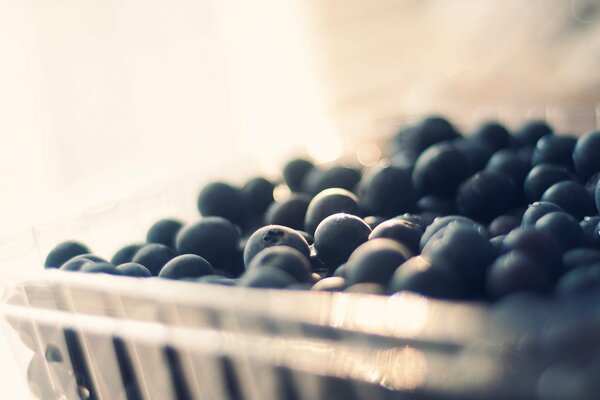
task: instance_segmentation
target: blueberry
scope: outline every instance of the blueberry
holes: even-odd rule
[[[280,268],[291,276],[297,281],[302,283],[311,281],[311,266],[309,260],[304,255],[294,248],[286,246],[269,247],[261,251],[253,258],[248,266],[248,270],[259,268],[266,266]]]
[[[445,216],[449,215],[456,214],[456,205],[454,199],[450,197],[446,197],[431,195],[420,197],[417,203],[417,207],[420,212],[428,212],[436,214],[441,216]]]
[[[267,225],[254,232],[247,241],[244,251],[244,265],[249,266],[251,261],[260,251],[273,246],[289,246],[299,251],[306,258],[310,258],[310,249],[308,244],[301,234],[290,228],[276,225]]]
[[[96,255],[87,253],[85,254],[81,254],[70,259],[73,260],[84,259],[95,262],[107,262],[106,260]]]
[[[589,292],[600,290],[600,264],[595,264],[590,266],[575,269],[568,272],[560,279],[556,286],[556,293],[561,296],[578,295]]]
[[[596,208],[599,212],[600,210],[600,181],[599,181],[596,186],[595,190],[594,191],[594,197]]]
[[[273,225],[281,225],[300,230],[304,228],[304,222],[309,203],[310,203],[311,199],[308,195],[300,194],[292,194],[291,196],[284,200],[272,203],[268,209],[265,218],[266,224]]]
[[[384,166],[378,165],[370,169],[364,176],[358,186],[361,207],[367,212],[372,214],[390,218],[399,214],[413,211],[416,206],[416,197],[411,179],[410,173],[402,168],[391,166]]]
[[[341,213],[331,215],[323,220],[318,226],[315,232],[315,247],[318,257],[327,266],[330,271],[334,271],[337,267],[348,260],[348,258],[357,247],[368,240],[371,230],[367,224],[360,218],[349,214]]]
[[[434,144],[454,139],[460,136],[452,125],[444,118],[437,116],[433,116],[425,119],[417,125],[397,135],[396,140],[399,146],[404,149],[409,150],[414,153],[419,154]]]
[[[388,220],[386,217],[376,216],[368,216],[363,219],[364,221],[372,230],[382,223]]]
[[[452,142],[453,147],[454,147],[464,155],[468,163],[470,172],[469,176],[485,168],[494,151],[487,147],[486,145],[475,140],[461,138]]]
[[[541,200],[553,203],[558,205],[566,212],[570,214],[579,220],[586,216],[593,215],[597,212],[592,195],[587,191],[583,185],[573,181],[563,181],[553,185],[544,192]]]
[[[330,277],[319,280],[312,286],[311,290],[316,291],[321,291],[334,292],[343,291],[347,287],[346,280],[340,277]]]
[[[449,225],[435,234],[427,243],[423,249],[422,255],[427,257],[435,264],[446,265],[457,273],[469,295],[480,295],[483,291],[484,280],[487,267],[494,258],[495,252],[487,237],[480,230],[465,224],[449,224]]]
[[[419,225],[405,220],[391,219],[381,224],[371,232],[369,239],[382,238],[392,239],[404,245],[410,250],[412,254],[419,254],[419,244],[424,231]]]
[[[536,229],[532,227],[516,228],[508,233],[501,244],[499,254],[505,254],[514,251],[519,251],[524,252],[537,259],[540,264],[544,267],[548,276],[552,278],[557,278],[560,273],[562,262],[562,252],[558,243],[554,237],[545,232]]]
[[[514,216],[508,215],[501,215],[492,220],[488,227],[488,231],[491,238],[507,234],[511,231],[516,228],[520,225],[520,220]]]
[[[490,267],[486,276],[488,294],[494,298],[502,297],[513,293],[522,292],[536,292],[543,293],[547,291],[549,287],[549,281],[540,262],[523,251],[512,251],[498,258]]]
[[[75,258],[66,262],[62,265],[60,266],[60,270],[69,271],[79,271],[84,264],[93,261],[86,258]]]
[[[389,239],[374,239],[368,241],[357,248],[352,254],[346,264],[345,270],[346,280],[348,285],[352,285],[358,283],[376,283],[387,286],[397,267],[411,257],[410,251],[399,243]]]
[[[255,177],[257,178],[250,179],[241,189],[245,204],[249,212],[253,215],[262,215],[274,200],[273,193],[275,187],[273,183],[266,179],[261,177]]]
[[[162,278],[172,279],[195,278],[201,277],[207,275],[211,275],[215,274],[215,270],[207,260],[200,256],[193,254],[186,254],[175,257],[165,264],[157,275]]]
[[[459,187],[456,198],[457,207],[460,213],[468,217],[478,221],[489,222],[494,218],[509,210],[513,205],[515,201],[515,197],[514,186],[510,179],[503,175],[489,171],[481,171],[467,180]]]
[[[600,222],[600,216],[587,216],[582,220],[580,222],[580,226],[584,234],[584,245],[588,247],[600,247],[600,235],[596,240],[596,227]]]
[[[499,254],[503,242],[506,236],[507,235],[500,235],[498,236],[493,237],[490,239],[490,243],[493,247],[495,251],[495,254]]]
[[[446,196],[454,194],[458,185],[468,177],[472,171],[466,158],[459,150],[448,144],[443,143],[432,146],[422,153],[419,157],[412,173],[412,180],[415,188],[425,195],[430,194],[442,196]]]
[[[314,234],[317,227],[327,216],[339,213],[346,213],[354,215],[359,215],[358,198],[352,193],[344,189],[336,188],[331,188],[321,192],[310,201],[305,217],[304,230],[310,234]]]
[[[570,180],[570,175],[567,170],[559,166],[546,164],[542,164],[534,167],[528,174],[525,179],[523,188],[525,199],[529,202],[539,201],[546,190],[558,182]]]
[[[526,123],[521,129],[517,130],[514,134],[518,146],[534,146],[538,141],[540,139],[545,136],[553,133],[552,129],[543,121],[538,120],[534,120]]]
[[[535,224],[535,228],[547,233],[557,241],[561,249],[565,251],[582,245],[584,239],[583,232],[576,219],[564,212],[552,212],[541,217]]]
[[[419,154],[409,150],[403,149],[391,155],[389,162],[390,166],[402,169],[411,174],[418,158]]]
[[[346,263],[345,263],[336,268],[336,269],[332,275],[334,277],[340,277],[345,278],[346,276]]]
[[[490,159],[485,169],[486,171],[498,173],[508,177],[519,191],[523,186],[524,181],[530,169],[530,165],[528,161],[523,160],[515,150],[511,149],[504,149],[495,153]]]
[[[150,277],[153,275],[147,268],[140,264],[131,262],[127,262],[119,265],[114,268],[123,275],[133,277]]]
[[[386,295],[386,290],[382,285],[375,283],[358,283],[348,287],[344,289],[344,292],[351,293],[357,293],[375,295]]]
[[[298,158],[290,161],[284,166],[283,173],[283,177],[286,184],[287,184],[291,191],[296,192],[301,190],[303,181],[309,172],[314,169],[313,163],[305,159]]]
[[[497,122],[488,122],[481,125],[473,134],[472,139],[481,143],[494,152],[507,147],[511,144],[511,136],[505,127]]]
[[[89,253],[90,251],[86,246],[78,242],[74,241],[66,241],[55,246],[48,254],[44,263],[45,268],[59,268],[60,266],[74,257],[78,255]]]
[[[236,280],[220,275],[212,274],[208,275],[205,275],[196,279],[197,282],[227,286],[236,286],[237,284]]]
[[[203,216],[216,216],[224,218],[240,226],[246,222],[246,208],[243,195],[241,190],[223,182],[214,182],[205,186],[201,191],[198,198],[198,209]]]
[[[159,244],[147,244],[138,251],[133,258],[132,262],[140,264],[146,267],[151,272],[153,276],[157,276],[164,265],[173,258],[174,258],[176,254],[170,247]]]
[[[458,224],[463,224],[467,226],[474,227],[478,227],[478,225],[472,220],[466,217],[455,215],[440,217],[435,219],[429,226],[427,226],[421,238],[419,246],[421,250],[423,249],[429,240],[433,237],[440,231],[444,229],[451,224],[455,225]]]
[[[175,244],[175,239],[178,232],[183,226],[182,222],[174,219],[161,219],[152,225],[150,229],[148,230],[146,239],[148,243],[155,243],[162,244],[169,247],[174,248]]]
[[[435,217],[430,218],[428,214],[415,214],[405,213],[405,214],[397,216],[393,219],[396,219],[409,222],[417,225],[424,231],[428,226],[432,224],[435,219]]]
[[[238,271],[234,267],[236,255],[238,251],[238,243],[240,239],[240,234],[238,228],[232,223],[225,218],[217,217],[204,217],[195,223],[188,225],[181,229],[176,238],[176,247],[178,254],[194,254],[202,257],[208,261],[213,267],[234,273]]]
[[[594,249],[582,247],[580,248],[575,248],[568,251],[563,254],[563,266],[565,270],[571,270],[576,268],[589,266],[593,264],[600,263],[600,251]]]
[[[114,265],[118,265],[130,262],[133,258],[139,249],[141,249],[145,244],[139,244],[135,243],[137,244],[132,244],[125,246],[116,252],[113,256],[110,261]]]
[[[121,272],[115,269],[114,265],[104,262],[100,262],[88,261],[81,266],[79,270],[80,272],[93,273],[103,273],[113,275],[122,275]]]
[[[297,230],[298,233],[302,235],[309,245],[310,246],[314,244],[314,237],[306,232],[301,230]]]
[[[285,288],[297,282],[293,277],[281,269],[276,267],[268,266],[264,266],[260,268],[254,268],[245,272],[239,280],[239,284],[244,287],[261,288]]]
[[[361,178],[361,172],[355,169],[341,166],[335,166],[327,169],[313,169],[307,176],[304,182],[303,191],[309,194],[314,195],[326,189],[333,188],[341,188],[352,192]]]
[[[573,162],[572,155],[577,139],[573,137],[552,135],[546,135],[538,140],[534,149],[532,157],[532,165],[546,164],[550,164],[564,167],[569,169],[573,169]]]
[[[523,215],[521,222],[521,227],[533,227],[538,220],[545,215],[552,212],[563,212],[562,208],[557,205],[553,203],[541,201],[539,202],[535,202],[529,206]]]
[[[591,176],[600,171],[600,159],[597,154],[600,154],[600,131],[596,131],[584,135],[578,138],[577,142],[573,151],[573,162],[578,176],[584,181],[588,180]]]
[[[457,299],[462,295],[458,278],[453,270],[441,264],[436,265],[432,265],[430,261],[424,257],[420,256],[416,256],[411,258],[398,267],[392,277],[390,284],[390,293],[394,293],[402,291],[408,291],[435,298],[446,299]]]

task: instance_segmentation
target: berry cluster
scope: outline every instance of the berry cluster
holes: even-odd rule
[[[257,176],[238,188],[226,182],[214,182],[204,187],[197,198],[201,219],[188,225],[173,219],[160,220],[149,229],[145,243],[126,245],[108,261],[92,254],[86,246],[72,240],[59,245],[47,255],[46,268],[142,277],[154,277],[249,287],[390,294],[405,290],[442,299],[495,299],[521,291],[564,297],[600,288],[600,132],[592,132],[577,138],[555,134],[544,121],[532,121],[512,133],[498,123],[486,123],[470,135],[462,136],[452,124],[442,117],[430,117],[398,134],[387,145],[387,157],[366,170],[341,165],[318,166],[305,159],[294,159],[285,165],[280,183]],[[287,185],[289,197],[275,201],[273,195],[276,185]]]

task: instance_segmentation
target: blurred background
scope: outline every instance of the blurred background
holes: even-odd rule
[[[290,155],[306,152],[320,162],[331,161],[366,138],[393,133],[400,123],[431,112],[446,114],[465,132],[487,118],[498,118],[514,127],[527,118],[544,117],[565,133],[580,134],[597,124],[596,105],[600,100],[600,0],[369,0],[263,0],[251,2],[228,0],[112,0],[96,1],[50,0],[3,0],[0,4],[0,171],[0,236],[38,223],[77,213],[93,205],[127,196],[189,173],[210,176],[229,167],[241,172],[240,165],[272,175]],[[8,367],[0,386],[9,389],[15,382]]]
[[[179,0],[171,1],[107,0],[99,2],[59,0],[4,0],[0,5],[0,52],[4,61],[0,70],[0,130],[3,140],[0,152],[2,195],[0,199],[1,233],[140,190],[187,170],[203,171],[206,165],[223,165],[240,158],[258,160],[257,169],[274,172],[288,155],[308,150],[317,160],[328,161],[354,145],[356,138],[393,131],[401,118],[432,112],[449,114],[464,130],[488,117],[499,117],[515,125],[528,116],[553,116],[560,126],[562,116],[553,111],[564,110],[588,122],[600,97],[600,2],[593,0],[474,1],[410,0],[263,0],[251,3],[231,0]]]

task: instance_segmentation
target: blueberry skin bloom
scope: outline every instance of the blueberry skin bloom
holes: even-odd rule
[[[186,226],[179,231],[176,240],[176,247],[178,254],[194,254],[202,257],[208,261],[213,267],[231,272],[233,262],[238,249],[238,244],[240,237],[239,229],[232,223],[226,219],[221,217],[205,217],[194,223]]]
[[[532,157],[532,165],[547,164],[562,166],[571,170],[573,169],[573,164],[572,155],[577,139],[573,137],[552,135],[546,135],[538,140],[534,149]]]
[[[44,263],[45,268],[59,268],[60,266],[74,257],[83,254],[90,253],[90,250],[84,245],[78,242],[74,241],[66,241],[55,246],[48,254]]]
[[[227,219],[235,224],[242,226],[247,220],[245,200],[241,190],[223,182],[214,182],[205,186],[201,191],[198,198],[198,209],[201,215],[206,216],[218,216]]]
[[[570,214],[579,220],[583,219],[584,217],[596,214],[596,208],[592,194],[582,185],[573,181],[563,181],[553,185],[548,189],[544,193],[541,200],[553,203],[558,205],[566,212]]]
[[[422,194],[429,194],[442,196],[455,194],[454,193],[458,185],[470,175],[471,169],[467,159],[461,152],[452,146],[446,143],[442,143],[430,147],[420,155],[414,168],[412,175],[412,180],[415,187]]]
[[[551,212],[563,212],[564,210],[559,206],[553,203],[541,201],[539,202],[534,202],[528,207],[523,215],[521,222],[521,227],[533,227],[538,220],[545,215]]]
[[[173,279],[196,278],[208,275],[214,275],[215,271],[214,269],[207,260],[199,256],[192,254],[184,254],[186,255],[181,255],[174,258],[164,265],[158,276],[162,278]]]
[[[390,239],[374,239],[368,241],[360,246],[353,252],[345,266],[345,270],[346,282],[348,286],[358,283],[377,283],[383,286],[387,287],[390,280],[397,268],[411,256],[410,251],[400,244]]]
[[[339,213],[346,213],[354,215],[359,215],[358,198],[352,193],[344,189],[338,188],[331,188],[323,191],[313,198],[310,203],[306,212],[305,221],[305,231],[313,236],[317,227],[327,216]]]
[[[577,220],[570,215],[564,212],[553,212],[545,215],[536,222],[535,228],[540,230],[552,236],[558,243],[563,252],[582,245],[584,241],[583,231],[580,226]]]
[[[358,186],[359,200],[360,206],[370,214],[390,218],[400,214],[413,211],[416,207],[416,195],[414,191],[410,173],[402,168],[391,166],[374,166],[363,177]]]
[[[359,246],[368,240],[371,230],[367,224],[360,218],[349,214],[341,213],[337,213],[325,218],[318,226],[315,232],[315,247],[318,257],[328,268],[330,272],[334,271],[338,266],[347,261],[354,250]]]
[[[151,272],[153,276],[157,276],[164,265],[173,258],[176,256],[175,252],[170,247],[159,244],[147,244],[137,252],[132,261],[133,262],[143,265]]]
[[[308,244],[302,235],[296,231],[287,227],[275,225],[269,225],[259,229],[252,234],[248,240],[245,247],[243,256],[245,265],[248,269],[252,260],[258,253],[267,248],[275,246],[288,246],[295,249],[308,259],[310,256],[310,249]]]
[[[545,191],[553,185],[559,182],[568,181],[571,179],[570,175],[567,170],[559,166],[547,164],[541,164],[534,167],[527,175],[524,182],[524,194],[527,201],[532,203],[540,200]]]

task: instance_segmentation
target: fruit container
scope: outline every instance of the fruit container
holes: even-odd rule
[[[379,146],[383,139],[427,113],[444,113],[465,133],[490,117],[515,128],[530,118],[544,118],[561,133],[580,134],[598,128],[597,39],[575,37],[591,30],[596,13],[585,15],[585,1],[573,1],[568,24],[556,16],[554,7],[525,6],[519,0],[483,7],[463,25],[464,6],[404,4],[386,1],[344,3],[340,14],[333,12],[341,2],[267,0],[262,7],[232,0],[224,1],[147,1],[143,7],[131,1],[78,4],[50,1],[43,4],[0,5],[0,31],[16,39],[0,50],[16,61],[0,79],[10,96],[0,95],[4,131],[22,132],[24,150],[0,161],[6,171],[27,155],[38,180],[19,170],[17,190],[3,193],[3,232],[13,208],[21,204],[18,189],[33,199],[22,206],[16,229],[0,238],[2,365],[0,384],[9,398],[76,399],[528,399],[598,399],[600,366],[591,354],[597,351],[598,309],[586,305],[600,303],[592,296],[557,303],[525,296],[494,304],[439,301],[403,292],[392,296],[250,289],[148,279],[65,273],[41,268],[46,253],[59,242],[73,238],[89,244],[104,257],[125,243],[141,240],[149,226],[161,217],[176,217],[188,222],[199,218],[194,202],[201,184],[216,178],[238,183],[255,172],[271,176],[290,155],[305,151],[319,163],[340,159],[369,166],[386,150]],[[507,20],[514,31],[495,59],[482,56],[496,38],[483,36],[470,54],[457,34],[460,26],[470,38],[479,26],[472,21],[486,13],[498,16],[496,31],[504,34]],[[564,28],[581,46],[542,44],[525,49],[515,45],[529,32],[561,33]],[[405,34],[418,31],[420,18],[426,18],[423,40],[440,45],[411,64],[405,60],[415,47],[406,47]],[[565,69],[554,68],[541,85],[535,72],[560,60]],[[454,57],[431,57],[444,48],[455,51]],[[433,28],[455,33],[442,42]],[[417,80],[414,73],[424,66],[431,67]],[[516,74],[503,74],[509,60]],[[51,197],[40,193],[62,185]]]

